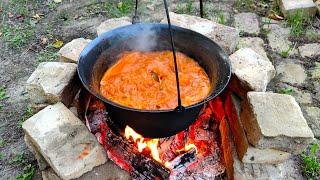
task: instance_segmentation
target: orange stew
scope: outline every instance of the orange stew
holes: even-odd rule
[[[122,54],[120,59],[110,68],[105,73],[100,83],[100,89],[101,93],[105,98],[122,105],[138,109],[153,110],[162,109],[174,109],[177,105],[177,93],[173,55],[171,51],[163,51],[161,52],[126,52]],[[177,57],[181,96],[183,106],[188,106],[199,102],[208,96],[210,89],[211,91],[210,81],[206,73],[195,60],[181,53],[177,53]]]

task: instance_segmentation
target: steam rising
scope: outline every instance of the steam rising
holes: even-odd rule
[[[136,36],[133,41],[131,41],[129,45],[130,49],[135,50],[146,52],[154,50],[157,44],[157,36],[155,30],[152,30],[151,26],[146,28],[143,28]]]

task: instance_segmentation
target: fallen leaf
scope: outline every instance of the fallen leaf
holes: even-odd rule
[[[0,36],[4,33],[0,32]]]
[[[58,48],[60,48],[64,43],[64,42],[60,40],[56,40],[53,44],[53,47]]]
[[[15,15],[13,13],[9,12],[7,13],[9,18],[11,18]]]
[[[38,14],[36,14],[31,17],[38,20],[41,19],[40,15]]]
[[[284,17],[283,17],[279,15],[275,12],[271,10],[268,16],[270,19],[277,20],[284,20]]]
[[[54,0],[55,3],[61,3],[63,1],[61,0]]]
[[[40,40],[40,44],[42,45],[46,45],[48,42],[48,38],[44,37],[43,35]]]

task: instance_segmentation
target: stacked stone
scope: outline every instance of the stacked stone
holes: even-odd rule
[[[85,47],[91,40],[82,38],[78,38],[73,40],[62,47],[59,52],[59,62],[44,62],[40,64],[28,79],[26,85],[31,105],[37,113],[23,123],[23,128],[25,132],[25,141],[30,150],[34,153],[39,165],[43,179],[51,180],[72,179],[130,179],[129,174],[118,167],[113,163],[107,159],[106,153],[95,137],[88,130],[81,120],[78,118],[74,105],[74,99],[80,88],[80,82],[77,75],[77,64],[80,54]]]

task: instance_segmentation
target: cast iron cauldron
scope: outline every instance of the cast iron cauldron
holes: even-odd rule
[[[218,95],[222,92],[228,83],[231,75],[231,71],[228,56],[217,44],[208,38],[196,32],[176,26],[172,26],[173,34],[176,50],[181,52],[193,58],[204,68],[210,79],[213,88],[206,99],[196,104],[186,107],[183,111],[169,110],[143,110],[131,108],[120,105],[105,98],[99,93],[100,81],[105,71],[117,61],[121,53],[125,51],[156,51],[171,50],[169,33],[167,24],[144,24],[142,23],[121,27],[105,33],[90,42],[82,52],[78,62],[78,74],[84,86],[89,92],[103,101],[111,118],[119,127],[124,128],[127,124],[144,137],[155,138],[167,137],[175,134],[185,129],[195,121],[204,104]]]

